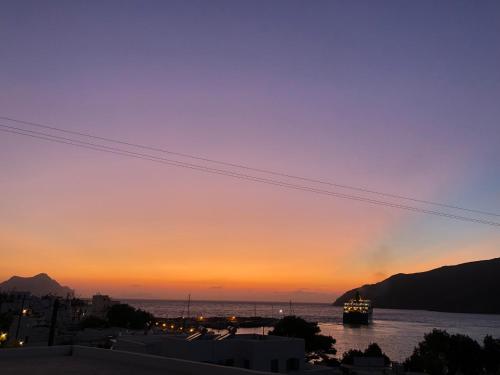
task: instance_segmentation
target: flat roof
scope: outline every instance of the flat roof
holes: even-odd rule
[[[83,375],[95,374],[104,375],[131,375],[136,374],[153,375],[196,375],[200,374],[211,375],[239,375],[268,374],[263,372],[235,367],[230,367],[152,355],[89,347],[67,345],[69,346],[36,347],[16,348],[0,350],[0,373],[12,375],[52,375],[56,374]]]
[[[99,374],[100,375],[132,375],[137,374],[152,375],[162,373],[157,369],[148,369],[143,366],[117,363],[101,359],[87,358],[68,356],[29,358],[29,360],[21,360],[18,358],[1,359],[1,372],[5,374],[18,375],[52,375],[56,374],[79,375]],[[166,371],[162,374],[173,374],[175,373]]]

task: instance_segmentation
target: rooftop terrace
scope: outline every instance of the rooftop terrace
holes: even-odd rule
[[[150,355],[109,350],[96,348],[75,346],[56,346],[52,347],[38,347],[11,349],[7,349],[0,351],[1,374],[18,375],[52,375],[56,374],[83,375],[95,374],[100,375],[127,375],[138,374],[151,375],[155,374],[170,375],[211,374],[230,375],[239,375],[266,374],[262,372],[243,369],[155,356]]]

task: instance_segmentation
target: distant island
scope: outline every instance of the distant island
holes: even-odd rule
[[[362,296],[371,300],[375,308],[410,309],[449,312],[500,314],[500,301],[497,297],[500,289],[500,257],[495,259],[471,262],[452,266],[445,266],[424,272],[409,274],[396,274],[379,283],[367,285],[346,292],[334,302],[334,306],[342,306],[345,302],[354,297],[356,291],[359,291]]]
[[[0,292],[29,292],[36,296],[50,295],[64,297],[73,296],[75,291],[68,287],[60,285],[58,282],[50,277],[45,273],[41,273],[31,277],[26,277],[14,276],[7,280],[0,283]]]

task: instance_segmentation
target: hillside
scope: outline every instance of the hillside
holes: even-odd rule
[[[500,257],[495,259],[472,262],[451,266],[446,266],[420,273],[406,274],[396,274],[379,283],[367,285],[346,292],[333,303],[338,307],[354,296],[357,289],[363,298],[371,299],[375,308],[416,309],[450,312],[477,313],[500,313],[500,300],[496,294],[500,289]]]
[[[14,276],[0,284],[0,291],[4,292],[19,291],[27,291],[37,296],[41,296],[50,294],[65,297],[69,294],[72,296],[75,292],[68,287],[62,286],[55,280],[51,278],[45,273],[41,273],[32,277],[26,277]]]

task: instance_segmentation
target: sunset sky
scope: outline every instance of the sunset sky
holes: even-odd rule
[[[229,162],[500,214],[500,1],[356,1],[21,1],[0,2],[0,115]],[[347,289],[381,280],[395,273],[423,271],[434,267],[500,256],[500,228],[262,184],[0,132],[0,282],[13,275],[30,276],[44,271],[83,297],[99,291],[118,297],[157,298],[184,298],[190,292],[193,299],[329,301]],[[395,202],[499,222],[500,217],[461,212],[407,201]],[[314,184],[316,188],[357,195],[362,193]],[[0,124],[41,131],[26,125],[0,120]],[[383,201],[390,198],[363,194]]]

